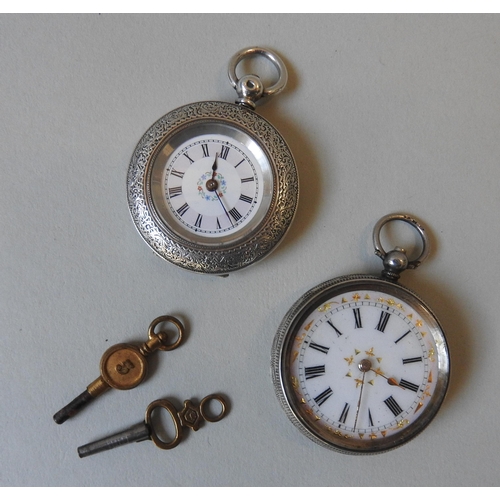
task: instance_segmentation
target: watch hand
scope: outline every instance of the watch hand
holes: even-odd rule
[[[397,386],[403,389],[405,389],[404,387],[399,384],[395,378],[391,377],[386,377],[383,373],[379,368],[375,370],[371,368],[370,371],[372,371],[378,375],[379,375],[386,379],[389,385]]]
[[[356,426],[358,418],[363,391],[364,387],[364,383],[366,372],[363,372],[363,377],[362,379],[360,393],[357,405],[355,420],[353,428],[356,429]]]
[[[217,168],[218,153],[216,153],[214,162],[211,168],[212,170],[212,177],[208,179],[206,183],[206,187],[209,192],[215,192],[220,202],[219,194],[218,196],[217,189],[219,188],[219,184],[217,180],[215,179]]]
[[[215,160],[212,166],[212,172],[213,170],[212,177],[213,180],[216,174],[217,168],[218,153],[216,153],[215,158]]]
[[[219,194],[217,190],[219,188],[219,184],[215,177],[217,171],[217,167],[218,153],[216,153],[214,162],[212,166],[212,177],[207,181],[206,186],[209,192],[214,192],[222,207],[232,227],[235,227],[228,212],[225,207]]]
[[[231,224],[232,227],[234,227],[234,224],[233,224],[230,216],[224,205],[224,204],[221,199],[221,198],[218,193],[216,189],[215,192],[215,193],[226,215],[228,219]]]

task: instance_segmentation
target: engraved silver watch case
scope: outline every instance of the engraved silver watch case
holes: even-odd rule
[[[168,113],[151,126],[139,142],[132,156],[127,177],[127,188],[130,213],[140,235],[156,254],[173,264],[193,272],[222,275],[244,268],[266,257],[282,240],[294,217],[298,201],[298,174],[292,154],[281,134],[266,120],[253,111],[258,99],[279,93],[287,83],[287,70],[282,60],[274,53],[266,49],[253,47],[243,50],[234,55],[229,64],[228,77],[238,96],[235,104],[216,101],[195,102],[178,108]],[[278,71],[278,81],[267,89],[256,75],[236,76],[236,69],[241,60],[251,56],[263,56],[270,60]]]

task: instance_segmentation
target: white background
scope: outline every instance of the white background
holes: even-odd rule
[[[194,14],[122,15],[0,15],[1,281],[1,329],[0,486],[498,486],[499,425],[498,368],[500,356],[499,302],[500,18],[496,15],[292,15]],[[378,218],[395,211],[415,215],[428,229],[432,245],[431,257],[416,271],[407,271],[400,280],[429,302],[446,330],[452,357],[452,377],[447,399],[438,415],[422,435],[396,451],[369,457],[344,456],[317,446],[297,431],[277,403],[270,375],[270,350],[279,323],[295,299],[320,282],[346,273],[378,273],[381,262],[373,253],[371,230]],[[235,95],[226,75],[228,61],[235,52],[253,44],[277,50],[290,71],[286,90],[256,110],[279,129],[293,150],[300,176],[300,202],[295,222],[280,247],[264,261],[224,279],[191,274],[160,259],[143,243],[129,216],[126,194],[126,172],[133,149],[146,129],[163,114],[185,103],[213,99],[233,102]],[[161,314],[176,314],[185,324],[188,338],[176,351],[155,355],[148,380],[132,391],[110,391],[60,427],[51,417],[99,375],[99,358],[108,347],[118,342],[144,342],[150,321]],[[215,391],[229,398],[231,410],[225,419],[190,433],[175,450],[163,451],[147,441],[80,459],[76,447],[142,420],[146,406],[155,399],[168,396],[177,404],[188,398],[197,400]]]

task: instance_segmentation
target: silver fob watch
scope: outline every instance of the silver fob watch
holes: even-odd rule
[[[272,354],[272,372],[275,391],[287,415],[299,430],[316,443],[333,450],[353,454],[370,454],[384,452],[404,444],[421,432],[432,420],[443,402],[449,381],[450,361],[446,340],[439,322],[428,306],[412,291],[396,282],[403,270],[417,267],[428,254],[428,243],[425,231],[418,222],[406,215],[392,214],[381,219],[375,226],[373,236],[376,254],[383,259],[384,267],[381,277],[362,275],[343,276],[323,283],[312,289],[296,302],[284,318],[275,337]],[[380,242],[380,231],[383,225],[395,219],[412,225],[422,237],[423,249],[419,257],[409,262],[405,251],[398,247],[386,253]]]
[[[273,52],[260,48],[249,48],[239,52],[230,60],[228,73],[229,79],[238,96],[235,104],[216,101],[195,102],[178,108],[168,113],[151,126],[139,142],[132,156],[127,177],[128,202],[132,218],[142,238],[160,257],[182,268],[199,273],[224,275],[255,263],[268,255],[283,238],[294,217],[298,201],[298,174],[292,154],[281,134],[266,120],[254,112],[255,104],[260,98],[278,93],[286,86],[287,70],[282,60]],[[278,73],[278,81],[267,89],[260,78],[254,75],[236,76],[236,69],[241,60],[251,56],[263,56],[272,62]]]

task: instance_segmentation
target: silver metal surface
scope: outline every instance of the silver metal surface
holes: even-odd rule
[[[387,263],[387,267],[391,268],[395,271],[401,272],[406,269],[414,269],[420,265],[428,256],[430,250],[429,241],[427,236],[425,230],[418,221],[408,215],[400,214],[390,214],[381,218],[375,225],[373,231],[373,242],[375,249],[375,254],[385,261],[384,264]],[[380,238],[380,234],[382,227],[392,221],[402,221],[411,225],[418,231],[422,241],[422,250],[419,256],[411,262],[402,254],[406,254],[405,250],[398,247],[391,252],[386,252],[382,246]]]
[[[150,430],[144,422],[141,422],[121,432],[119,432],[105,438],[92,442],[77,449],[79,457],[83,458],[97,453],[115,448],[126,444],[138,442],[150,439]]]
[[[271,124],[255,113],[239,105],[214,101],[189,104],[172,111],[160,119],[146,132],[134,151],[128,171],[127,182],[128,201],[131,216],[140,234],[148,245],[162,258],[185,269],[196,272],[223,275],[250,265],[267,256],[279,243],[287,231],[294,217],[298,202],[298,174],[292,154],[283,138]],[[167,155],[171,147],[164,147],[191,134],[196,137],[200,130],[213,127],[223,128],[235,137],[240,137],[254,149],[267,184],[262,189],[270,191],[263,200],[261,208],[264,212],[255,217],[255,223],[230,237],[213,238],[209,241],[202,236],[188,235],[166,215],[163,205],[161,191],[161,166],[166,159],[156,160],[162,155]]]
[[[228,76],[232,86],[236,89],[238,96],[237,103],[243,104],[254,110],[256,101],[262,97],[270,96],[281,92],[287,84],[288,74],[285,64],[277,54],[270,50],[258,47],[251,47],[242,50],[235,54],[231,59],[228,66]],[[269,87],[264,87],[259,77],[255,75],[245,75],[239,78],[236,76],[236,69],[239,63],[245,58],[249,57],[259,55],[266,57],[273,63],[278,72],[278,81]]]
[[[414,219],[406,215],[392,214],[379,219],[374,228],[373,238],[376,254],[384,260],[384,269],[380,278],[366,275],[347,275],[321,283],[302,296],[289,310],[278,329],[272,348],[272,373],[275,392],[288,417],[299,430],[316,443],[336,451],[353,454],[368,454],[384,452],[402,445],[412,439],[425,429],[438,412],[446,394],[450,373],[450,357],[443,329],[431,309],[412,291],[396,282],[403,270],[416,267],[428,256],[429,250],[428,238],[422,226]],[[375,439],[353,439],[353,435],[342,434],[338,429],[334,432],[310,417],[311,412],[302,398],[296,395],[296,381],[292,381],[290,355],[293,347],[301,338],[300,333],[310,329],[312,322],[301,330],[313,311],[323,311],[330,308],[341,295],[343,301],[350,294],[357,303],[364,297],[369,301],[378,294],[390,296],[390,303],[386,300],[387,311],[390,305],[402,311],[406,308],[412,309],[420,323],[425,325],[426,331],[421,335],[432,339],[429,357],[437,362],[437,378],[433,392],[423,392],[429,399],[415,410],[411,421],[398,423],[396,432],[382,434]],[[417,259],[409,262],[404,249],[398,247],[387,253],[380,243],[380,230],[386,223],[396,220],[403,221],[416,228],[422,240],[423,248]],[[358,362],[361,377],[357,383],[361,384],[360,401],[365,381],[365,374],[373,368],[371,359],[365,358]],[[395,379],[376,372],[387,379],[389,385],[400,385]],[[351,431],[355,432],[358,420],[359,406],[358,402],[355,424]],[[298,353],[295,346],[293,360],[297,359]],[[333,381],[328,389],[335,392]],[[386,299],[374,299],[375,304]],[[418,385],[412,384],[415,391]],[[367,350],[366,355],[373,355]],[[363,351],[357,351],[363,356]]]

